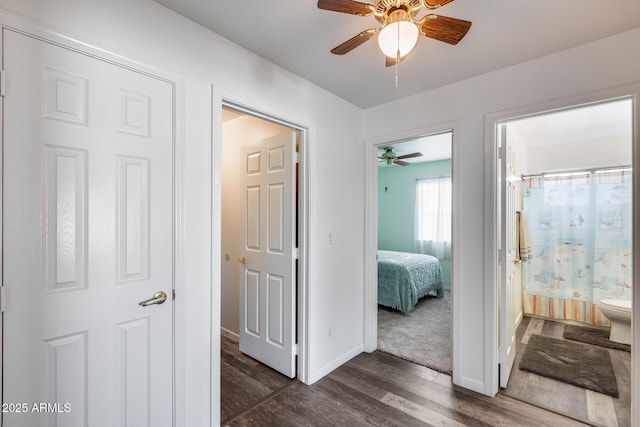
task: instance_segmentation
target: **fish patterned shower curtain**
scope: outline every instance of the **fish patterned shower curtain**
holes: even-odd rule
[[[551,177],[547,176],[525,178],[523,182],[523,209],[528,216],[531,245],[533,257],[523,265],[524,313],[556,319],[572,320],[599,326],[608,326],[609,322],[601,313],[598,305],[600,300],[608,298],[631,299],[632,267],[632,183],[631,168],[621,170],[577,173]]]

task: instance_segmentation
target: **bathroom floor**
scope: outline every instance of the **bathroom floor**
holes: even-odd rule
[[[526,345],[522,343],[524,337],[535,333],[563,340],[564,323],[528,317],[524,317],[516,333],[517,344],[515,361],[506,390],[502,389],[500,393],[559,413],[593,425],[611,427],[625,427],[630,426],[631,380],[631,354],[625,351],[609,349],[617,381],[620,397],[615,398],[528,372],[521,371],[518,367]]]

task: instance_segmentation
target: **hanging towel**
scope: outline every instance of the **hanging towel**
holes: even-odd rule
[[[516,215],[516,227],[517,233],[516,237],[517,241],[518,258],[522,261],[525,262],[533,258],[530,240],[530,236],[529,231],[527,217],[525,213],[517,210]]]

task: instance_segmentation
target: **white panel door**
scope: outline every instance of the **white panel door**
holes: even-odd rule
[[[244,203],[244,219],[242,229],[242,248],[240,284],[240,350],[278,371],[292,378],[296,376],[295,351],[296,305],[295,252],[295,164],[294,153],[297,135],[293,132],[266,139],[259,143],[243,147],[242,156],[243,179],[242,188]]]
[[[173,89],[170,83],[10,30],[3,30],[3,61],[6,72],[6,95],[4,99],[3,218],[3,278],[7,301],[4,316],[4,402],[24,404],[22,413],[11,411],[3,413],[3,425],[8,427],[29,426],[120,426],[161,427],[173,424],[173,240]],[[160,291],[168,294],[165,304],[138,305]]]
[[[506,136],[506,125],[501,125],[501,140],[504,148],[501,164],[501,205],[502,231],[501,235],[502,259],[502,271],[500,295],[501,303],[500,324],[500,387],[506,387],[514,363],[516,350],[516,329],[520,319],[521,265],[517,250],[516,212],[519,208],[519,182],[521,178],[516,172],[516,152],[508,142]]]

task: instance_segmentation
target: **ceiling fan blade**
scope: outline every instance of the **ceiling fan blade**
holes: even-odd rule
[[[410,163],[402,161],[403,160],[394,160],[393,163],[401,166],[406,166],[410,164]]]
[[[439,15],[430,14],[425,16],[422,21],[421,32],[424,36],[432,38],[455,46],[466,34],[470,28],[472,24],[470,21],[462,20]]]
[[[433,9],[443,6],[453,1],[454,0],[423,0],[423,3],[426,8]]]
[[[392,66],[396,64],[396,58],[392,57],[386,57],[385,64],[386,67],[388,67]],[[401,62],[406,59],[408,55],[406,55],[399,58],[398,63]]]
[[[423,156],[423,154],[419,152],[417,152],[413,153],[399,156],[398,155],[397,159],[403,159],[419,157]]]
[[[367,29],[350,39],[336,47],[331,50],[331,53],[338,55],[342,55],[347,53],[353,49],[359,46],[370,39],[377,31],[377,29]]]
[[[351,0],[319,0],[317,4],[317,8],[321,9],[345,13],[363,16],[369,15],[373,13],[373,6],[369,4],[355,1]]]

